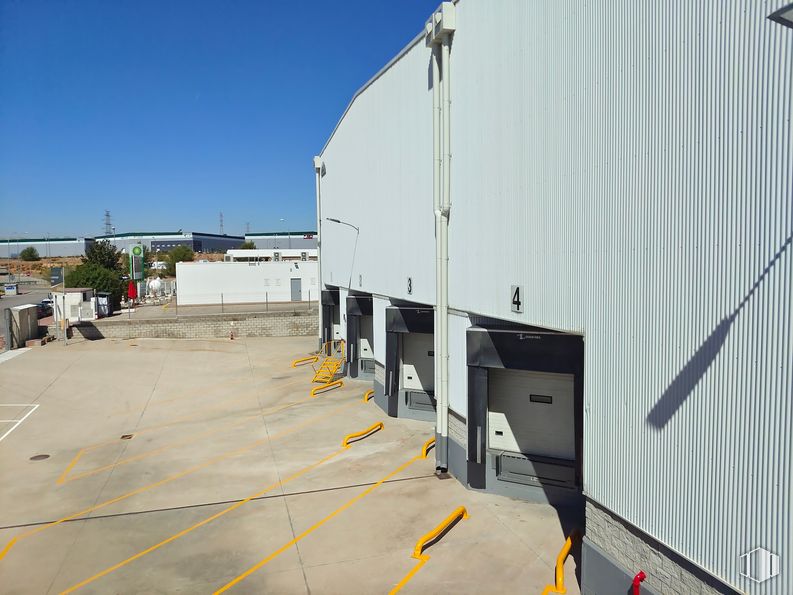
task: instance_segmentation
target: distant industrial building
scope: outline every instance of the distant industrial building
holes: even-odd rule
[[[249,233],[245,234],[244,241],[252,241],[257,249],[277,249],[281,248],[294,249],[317,248],[317,233],[314,231],[291,231],[289,232],[279,232]]]
[[[166,252],[177,246],[186,246],[197,252],[224,252],[230,249],[237,248],[245,241],[245,237],[195,232],[135,232],[98,236],[96,240],[108,240],[119,250],[126,250],[130,245],[141,244],[153,251],[159,250]]]
[[[95,241],[91,238],[85,238],[74,237],[70,238],[7,238],[2,240],[0,246],[0,258],[18,258],[21,251],[28,247],[32,247],[36,249],[40,257],[60,257],[81,256],[85,254],[86,248]]]

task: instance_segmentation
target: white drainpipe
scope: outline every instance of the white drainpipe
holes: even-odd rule
[[[324,173],[324,164],[320,156],[315,156],[313,159],[316,181],[316,200],[317,222],[317,251],[318,273],[318,344],[318,349],[321,349],[324,342],[323,331],[323,316],[322,293],[324,286],[322,279],[322,268],[321,245],[322,238],[321,225],[321,178]]]
[[[453,2],[443,2],[427,24],[427,44],[432,47],[433,107],[433,191],[436,239],[436,293],[435,326],[436,414],[436,469],[446,471],[448,467],[449,346],[448,337],[448,229],[451,199],[450,182],[451,149],[450,144],[450,54],[451,37],[455,27]]]

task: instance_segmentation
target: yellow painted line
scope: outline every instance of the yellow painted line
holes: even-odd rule
[[[61,595],[66,595],[75,591],[156,550],[174,541],[238,508],[251,501],[264,495],[273,490],[302,476],[346,451],[352,446],[344,440],[341,448],[310,465],[305,467],[279,482],[275,482],[240,501],[233,504],[197,523],[146,549],[141,551],[114,565],[109,567],[61,592]],[[383,428],[382,422],[354,435],[358,436],[370,435],[372,428],[379,426],[379,430]]]
[[[421,452],[396,468],[374,484],[349,500],[331,513],[315,523],[307,529],[235,578],[214,592],[217,595],[230,589],[264,566],[317,529],[365,497],[388,480],[419,460],[426,459],[428,444],[434,442],[434,438],[427,442]]]
[[[428,543],[436,539],[454,523],[459,520],[469,518],[467,510],[462,505],[456,509],[444,520],[432,530],[423,536],[417,542],[412,557],[419,561],[390,592],[389,595],[394,595],[400,591],[413,577],[431,557],[423,552]]]
[[[259,439],[239,448],[214,457],[200,464],[195,465],[155,482],[148,484],[126,493],[87,508],[47,524],[42,525],[16,536],[9,540],[0,553],[1,561],[18,542],[60,524],[83,516],[129,498],[169,483],[232,457],[251,450],[270,441],[285,437],[313,424],[339,414],[358,402],[354,401],[335,408],[329,412],[318,415],[287,429],[266,438]]]
[[[261,414],[258,413],[250,416],[246,416],[244,422],[237,419],[224,423],[222,428],[213,428],[201,434],[193,436],[188,439],[168,444],[153,450],[125,459],[75,475],[70,475],[71,471],[86,453],[108,445],[119,445],[119,439],[109,440],[82,448],[69,463],[56,481],[57,486],[71,481],[96,474],[122,464],[146,458],[176,447],[194,442],[208,436],[226,430],[229,425],[233,426],[251,421]],[[213,405],[210,409],[204,408],[162,424],[148,427],[133,432],[136,437],[154,431],[170,427],[178,423],[195,418],[203,413],[214,411],[224,411],[228,405],[256,396],[256,391],[250,391],[239,397],[226,402],[221,405]],[[265,414],[268,415],[279,411],[283,409],[309,400],[305,399],[289,404],[274,411]],[[296,380],[273,388],[272,390],[280,389],[301,382]]]
[[[281,411],[309,401],[308,398],[279,406],[274,409],[261,413],[251,414],[231,421],[201,433],[193,435],[185,440],[172,442],[151,450],[118,460],[118,461],[66,477],[62,474],[62,478],[57,483],[62,484],[92,476],[121,466],[155,456],[176,448],[190,444],[206,438],[258,420],[265,416],[272,415]]]
[[[555,585],[547,584],[541,595],[548,595],[552,593],[564,595],[567,592],[564,583],[564,563],[572,547],[573,538],[578,534],[575,529],[567,538],[557,557],[555,567]]]

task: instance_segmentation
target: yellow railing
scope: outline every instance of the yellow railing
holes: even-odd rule
[[[300,358],[292,361],[291,366],[293,368],[311,363],[316,363],[319,359],[319,355],[308,356],[310,357]]]
[[[320,393],[333,388],[341,387],[344,385],[343,380],[339,379],[331,382],[314,387],[310,392],[310,396],[313,398],[317,397],[319,393]]]
[[[361,438],[380,430],[384,429],[384,425],[382,422],[378,422],[364,430],[359,432],[349,434],[345,436],[342,442],[342,447],[346,448],[350,446],[350,442],[356,439]]]
[[[468,519],[469,516],[464,506],[459,506],[445,519],[437,526],[418,540],[414,549],[413,558],[421,560],[429,557],[423,551],[427,543],[434,540],[445,531],[455,522],[460,519]]]
[[[344,356],[345,352],[345,348],[346,342],[342,339],[338,339],[324,342],[317,355],[330,355],[334,351],[339,351],[342,357]]]
[[[426,441],[423,446],[422,451],[422,458],[425,459],[427,458],[429,450],[433,445],[434,447],[435,441],[436,439],[433,437]]]
[[[394,595],[400,591],[413,577],[431,557],[423,552],[428,543],[432,542],[449,530],[452,525],[461,519],[467,519],[469,516],[465,507],[461,506],[456,509],[436,527],[419,539],[415,546],[412,557],[419,561],[402,579],[390,592],[389,595]]]
[[[552,593],[562,595],[566,593],[566,589],[564,583],[564,563],[572,547],[573,540],[577,535],[577,531],[573,531],[567,538],[564,545],[558,555],[556,560],[555,571],[555,584],[546,586],[541,595],[548,595]]]
[[[367,402],[372,398],[373,398],[375,391],[373,390],[369,390],[364,393],[363,398],[362,397],[363,402]]]

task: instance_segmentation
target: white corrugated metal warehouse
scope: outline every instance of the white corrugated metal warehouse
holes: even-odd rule
[[[438,465],[472,488],[582,508],[586,517],[581,588],[584,593],[625,593],[638,570],[647,571],[647,592],[793,593],[791,486],[793,404],[793,247],[793,10],[788,1],[675,3],[463,0],[443,4],[430,26],[357,92],[316,161],[324,336],[349,338],[350,374],[373,378],[377,403],[390,414],[436,421]]]

